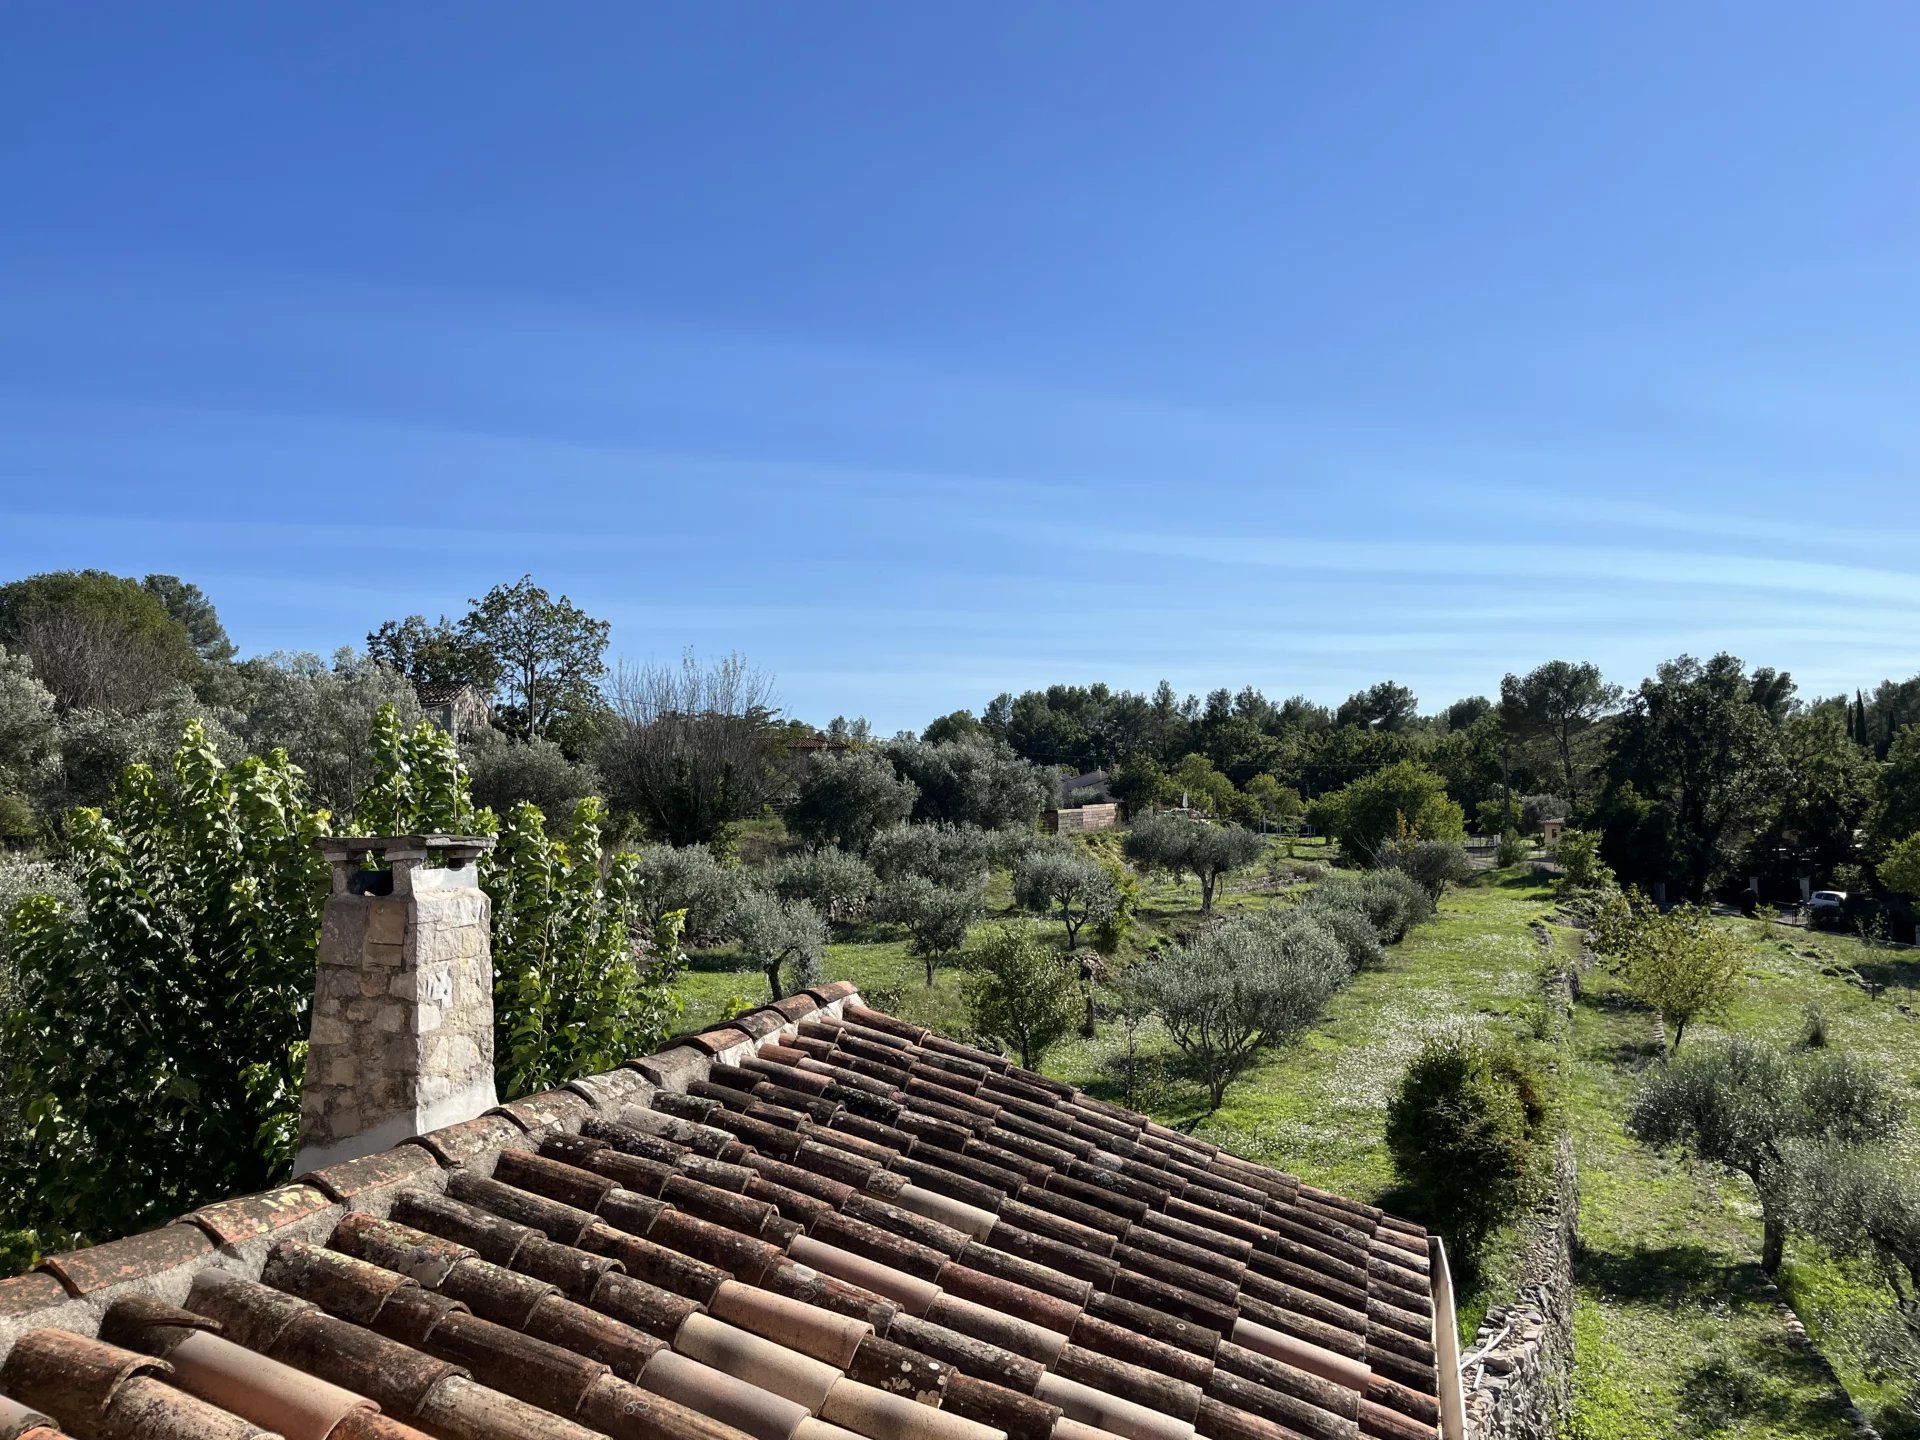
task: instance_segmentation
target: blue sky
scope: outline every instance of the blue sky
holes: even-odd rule
[[[1049,680],[1261,688],[1334,700],[1382,676],[1411,684],[1431,709],[1550,657],[1590,658],[1629,684],[1670,654],[1727,648],[1826,691],[1920,671],[1920,16],[1909,4],[1301,4],[777,5],[10,5],[0,26],[0,576],[70,566],[181,573],[209,590],[243,650],[332,649],[396,614],[447,611],[522,571],[613,620],[613,651],[635,660],[738,650],[775,673],[788,707],[810,719],[864,712],[883,732]]]

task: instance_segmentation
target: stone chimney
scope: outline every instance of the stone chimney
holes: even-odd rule
[[[476,1116],[495,1105],[490,903],[478,884],[476,861],[494,844],[489,837],[429,835],[397,837],[326,837],[315,842],[332,865],[333,881],[323,914],[295,1174],[384,1150],[411,1136]],[[385,860],[386,869],[362,868],[368,854]]]

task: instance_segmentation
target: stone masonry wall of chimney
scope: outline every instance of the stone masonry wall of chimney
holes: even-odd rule
[[[493,1074],[493,1022],[490,902],[478,885],[475,861],[493,842],[483,836],[334,837],[318,842],[333,864],[334,882],[323,912],[295,1174],[381,1151],[408,1137],[479,1115],[497,1103]],[[360,858],[369,852],[385,857],[389,870],[363,871]]]

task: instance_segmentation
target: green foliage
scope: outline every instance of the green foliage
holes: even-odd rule
[[[186,627],[170,613],[163,599],[134,580],[97,570],[50,572],[0,586],[0,644],[31,657],[36,673],[63,711],[84,709],[139,713],[175,688],[199,680],[203,666]]]
[[[1184,756],[1171,772],[1169,778],[1170,787],[1179,793],[1189,807],[1216,816],[1224,817],[1232,813],[1238,796],[1231,781],[1217,769],[1207,756],[1195,753]]]
[[[980,919],[984,909],[981,891],[977,883],[967,888],[944,888],[922,875],[908,873],[895,880],[882,892],[877,909],[880,917],[907,930],[909,952],[923,959],[928,987],[934,984],[936,964],[964,948],[970,926]]]
[[[1385,844],[1375,857],[1375,868],[1403,873],[1420,886],[1430,901],[1436,903],[1447,888],[1470,877],[1474,870],[1463,845],[1454,841],[1432,840],[1394,841]]]
[[[877,832],[907,820],[918,794],[915,784],[896,773],[894,766],[878,751],[865,749],[817,756],[807,766],[785,816],[788,831],[815,846],[833,846],[857,852],[865,850]]]
[[[603,1071],[658,1048],[680,1011],[671,989],[678,924],[664,916],[665,930],[649,925],[640,905],[637,859],[629,853],[615,854],[602,871],[601,801],[588,797],[576,803],[566,835],[549,835],[539,808],[523,803],[511,811],[494,850],[481,867],[481,881],[492,902],[496,1079],[502,1095],[520,1096],[552,1088],[578,1076]],[[654,958],[643,974],[635,949],[643,935]]]
[[[506,701],[495,708],[495,719],[505,731],[520,739],[553,738],[574,753],[585,747],[601,701],[596,682],[608,672],[604,659],[610,631],[609,623],[589,615],[563,595],[557,601],[525,574],[517,583],[497,585],[474,602],[460,629],[463,639],[493,659]]]
[[[1430,1037],[1399,1081],[1388,1105],[1385,1136],[1397,1172],[1418,1213],[1471,1263],[1490,1233],[1517,1211],[1526,1193],[1535,1147],[1546,1122],[1541,1080],[1513,1048],[1487,1040],[1464,1028]]]
[[[1397,944],[1415,926],[1433,914],[1433,907],[1422,887],[1399,871],[1370,871],[1360,876],[1340,874],[1314,887],[1311,898],[1314,904],[1344,906],[1364,914],[1384,944]]]
[[[1318,828],[1336,837],[1349,862],[1369,864],[1391,840],[1461,841],[1465,837],[1463,809],[1447,795],[1443,778],[1413,761],[1402,761],[1377,771],[1313,802],[1308,817]]]
[[[1212,1109],[1219,1109],[1226,1088],[1264,1047],[1283,1042],[1304,1030],[1351,971],[1347,953],[1335,935],[1304,911],[1224,921],[1201,932],[1185,944],[1165,947],[1133,965],[1128,980],[1157,1011],[1192,1072],[1207,1086]]]
[[[1032,828],[1042,810],[1057,800],[1057,782],[1048,772],[984,737],[940,742],[897,741],[885,747],[886,758],[917,791],[912,812],[913,820],[974,826],[987,831],[1008,827]]]
[[[1610,862],[1635,884],[1675,881],[1683,895],[1696,898],[1706,894],[1775,815],[1784,778],[1778,726],[1761,702],[1778,678],[1762,671],[1749,678],[1737,658],[1723,653],[1704,664],[1687,655],[1661,665],[1653,678],[1645,681],[1610,728],[1605,790],[1597,805]]]
[[[1892,740],[1879,781],[1870,827],[1875,841],[1883,850],[1902,838],[1920,832],[1920,722],[1904,727]]]
[[[197,655],[210,665],[224,665],[233,660],[236,649],[219,619],[212,601],[197,585],[172,575],[148,574],[142,582],[142,588],[159,600],[170,616],[183,627]]]
[[[1243,798],[1252,818],[1264,826],[1298,820],[1305,814],[1305,804],[1297,790],[1282,783],[1270,773],[1262,772],[1256,774],[1247,781]]]
[[[1606,683],[1597,667],[1590,663],[1550,661],[1524,676],[1509,674],[1502,681],[1499,715],[1506,732],[1524,743],[1538,744],[1549,750],[1561,771],[1567,797],[1577,796],[1582,742],[1603,714],[1619,705],[1623,692],[1619,686]]]
[[[1614,884],[1614,874],[1601,857],[1600,850],[1601,837],[1596,833],[1570,828],[1561,831],[1554,852],[1555,860],[1561,866],[1563,888],[1570,890],[1583,890],[1608,887]]]
[[[1499,846],[1496,855],[1497,864],[1503,868],[1519,864],[1526,859],[1530,851],[1530,845],[1517,829],[1508,828],[1501,833]]]
[[[144,765],[129,768],[111,818],[86,809],[69,817],[68,831],[85,914],[47,894],[28,898],[8,916],[9,948],[21,974],[15,1001],[5,1018],[6,1100],[21,1107],[23,1132],[0,1161],[0,1191],[17,1197],[16,1221],[97,1241],[129,1232],[209,1200],[261,1188],[284,1172],[294,1149],[320,907],[329,873],[311,841],[328,830],[329,816],[307,804],[300,776],[281,753],[223,766],[198,723],[187,724],[168,785]]]
[[[329,662],[314,654],[277,654],[249,660],[234,668],[243,714],[237,728],[241,740],[256,754],[280,745],[303,772],[315,801],[345,815],[373,774],[375,717],[382,705],[391,705],[400,728],[410,731],[422,718],[412,685],[399,672],[343,648]]]
[[[1203,913],[1211,911],[1218,881],[1225,874],[1253,863],[1264,853],[1266,841],[1241,826],[1210,824],[1183,814],[1155,812],[1139,816],[1129,829],[1124,846],[1126,857],[1144,869],[1164,871],[1176,877],[1190,871],[1201,881]]]
[[[726,933],[743,879],[739,871],[722,866],[708,847],[701,845],[646,844],[633,852],[640,907],[648,925],[656,924],[671,912],[681,912],[687,937],[695,944],[713,943]]]
[[[1333,934],[1346,956],[1349,970],[1356,971],[1379,964],[1384,959],[1384,943],[1357,892],[1331,889],[1321,886],[1310,891],[1299,909]]]
[[[808,900],[830,925],[846,925],[861,917],[880,885],[872,867],[859,856],[830,846],[793,856],[776,866],[771,875],[771,889],[784,900]]]
[[[484,643],[443,615],[435,624],[416,614],[399,621],[387,621],[366,637],[366,657],[398,673],[417,685],[471,685],[482,695],[492,695],[503,673],[498,659]]]
[[[383,704],[375,711],[372,739],[372,777],[354,807],[353,833],[372,836],[440,833],[457,834],[492,834],[497,818],[473,805],[468,775],[454,739],[423,719],[410,730],[402,726],[395,705]]]
[[[1877,869],[1884,888],[1920,899],[1920,832],[1916,832],[1891,846]]]
[[[1752,1181],[1763,1209],[1762,1265],[1769,1274],[1780,1268],[1799,1145],[1857,1146],[1887,1138],[1901,1121],[1901,1107],[1885,1077],[1845,1052],[1820,1051],[1794,1057],[1766,1042],[1736,1036],[1706,1051],[1679,1058],[1651,1072],[1634,1099],[1628,1122],[1629,1133],[1652,1147],[1682,1146],[1698,1157]]]
[[[805,900],[784,901],[770,893],[750,886],[742,888],[735,898],[730,923],[744,954],[765,973],[772,996],[776,1000],[819,983],[827,938],[826,926],[818,911]]]
[[[1140,898],[1139,879],[1124,864],[1103,855],[1096,857],[1111,879],[1114,891],[1114,904],[1111,910],[1096,923],[1093,945],[1104,955],[1112,956],[1117,954],[1135,929]]]
[[[528,741],[510,740],[490,728],[463,751],[475,805],[504,815],[520,803],[531,803],[547,815],[569,815],[580,800],[600,793],[604,784],[591,763],[571,761],[558,743],[540,736]]]
[[[1016,902],[1038,915],[1057,914],[1065,927],[1068,949],[1075,947],[1080,929],[1089,922],[1097,925],[1113,913],[1119,903],[1116,887],[1108,870],[1079,847],[1064,844],[1034,849],[1014,869],[1013,888]]]
[[[1603,953],[1619,960],[1629,991],[1660,1014],[1667,1028],[1670,1051],[1678,1052],[1687,1026],[1699,1017],[1713,1013],[1730,1001],[1741,976],[1745,946],[1738,936],[1715,923],[1710,912],[1699,906],[1678,906],[1664,914],[1644,904],[1597,935]]]
[[[30,798],[46,791],[55,779],[60,759],[60,734],[53,694],[36,678],[28,656],[12,654],[0,645],[0,840],[28,839],[40,826]]]
[[[975,1032],[1013,1050],[1022,1066],[1032,1070],[1075,1025],[1080,1012],[1080,994],[1073,965],[1041,940],[1030,924],[1013,924],[991,927],[983,940],[967,952],[964,997]]]
[[[993,837],[975,826],[930,822],[898,824],[876,834],[868,848],[866,857],[882,880],[890,883],[908,875],[920,875],[947,889],[979,884],[998,859],[994,852]]]

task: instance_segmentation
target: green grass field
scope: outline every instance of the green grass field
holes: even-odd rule
[[[1444,897],[1439,914],[1333,998],[1322,1021],[1296,1044],[1265,1054],[1209,1116],[1203,1090],[1180,1077],[1168,1037],[1150,1020],[1133,1034],[1106,1018],[1091,1040],[1071,1039],[1046,1057],[1047,1072],[1341,1193],[1395,1207],[1394,1173],[1382,1140],[1386,1101],[1397,1075],[1430,1032],[1462,1024],[1502,1031],[1541,1053],[1579,1157],[1582,1252],[1577,1261],[1575,1440],[1638,1440],[1678,1435],[1768,1440],[1849,1435],[1844,1396],[1815,1357],[1792,1346],[1778,1300],[1758,1268],[1759,1210],[1746,1184],[1637,1145],[1622,1126],[1638,1074],[1660,1060],[1654,1019],[1601,970],[1589,973],[1569,1029],[1550,1020],[1538,983],[1548,945],[1578,950],[1574,931],[1536,926],[1553,911],[1551,883],[1528,872],[1487,872]],[[1920,1083],[1920,1022],[1911,1014],[1920,980],[1920,952],[1868,951],[1855,939],[1737,923],[1753,944],[1743,989],[1723,1015],[1688,1032],[1689,1048],[1728,1030],[1799,1044],[1810,1002],[1825,1014],[1831,1044],[1870,1057],[1909,1084]],[[1884,1351],[1893,1295],[1875,1274],[1792,1241],[1781,1282],[1822,1352],[1891,1440],[1920,1434],[1898,1410],[1906,1380],[1889,1372]],[[957,971],[942,969],[931,989],[903,942],[878,929],[830,946],[825,970],[905,1018],[963,1035],[969,1027]],[[726,953],[695,956],[681,986],[689,1026],[717,1019],[731,1002],[763,1001],[766,981]],[[1198,921],[1198,886],[1143,879],[1138,927],[1120,961]],[[1469,1336],[1488,1304],[1510,1294],[1513,1233],[1493,1240],[1479,1274],[1462,1288],[1460,1321]],[[1226,911],[1286,903],[1295,879],[1277,865],[1260,865],[1229,879],[1215,904]],[[990,919],[1009,915],[1005,876],[989,889]],[[1890,987],[1874,1000],[1849,972]],[[1317,847],[1299,844],[1298,860],[1315,859]]]

